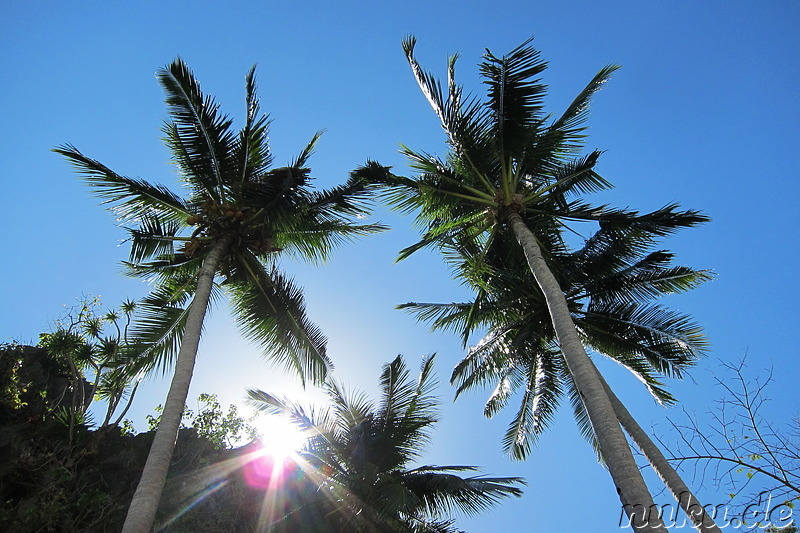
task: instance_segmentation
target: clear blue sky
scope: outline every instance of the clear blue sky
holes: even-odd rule
[[[100,294],[107,305],[144,295],[147,287],[119,275],[118,262],[127,256],[124,234],[51,148],[68,141],[119,172],[175,186],[175,178],[158,131],[166,112],[154,71],[179,55],[193,68],[204,89],[238,120],[243,114],[243,79],[248,67],[257,62],[262,107],[274,118],[271,137],[277,164],[287,163],[319,128],[327,130],[310,164],[321,187],[340,183],[351,169],[369,157],[406,171],[397,144],[437,153],[444,150],[442,131],[413,80],[400,49],[402,36],[415,33],[422,65],[443,75],[446,55],[460,51],[460,81],[481,92],[475,66],[484,47],[501,54],[531,36],[551,66],[545,74],[551,111],[559,113],[600,67],[613,62],[624,66],[594,101],[588,149],[605,149],[598,170],[617,187],[603,200],[648,210],[672,201],[708,212],[714,222],[667,241],[683,264],[716,270],[717,280],[668,303],[694,315],[706,327],[714,349],[685,382],[672,385],[684,407],[702,414],[717,395],[709,372],[748,353],[752,370],[773,366],[778,370],[771,406],[777,421],[795,412],[797,304],[798,151],[800,112],[796,92],[800,82],[800,4],[795,1],[621,2],[303,2],[176,2],[7,2],[0,24],[0,145],[1,243],[0,340],[31,341],[83,293]],[[305,289],[310,317],[325,330],[340,381],[374,394],[380,366],[401,352],[415,365],[423,353],[437,352],[444,418],[424,461],[441,464],[478,464],[494,475],[523,475],[531,483],[523,499],[502,505],[488,516],[458,521],[468,531],[581,529],[602,532],[618,531],[619,505],[610,480],[576,430],[568,408],[528,462],[512,462],[501,455],[500,439],[513,409],[490,422],[481,417],[484,394],[471,394],[453,405],[446,377],[463,354],[457,339],[433,333],[392,307],[405,301],[459,301],[465,294],[433,253],[393,265],[396,251],[415,240],[410,220],[380,209],[375,217],[393,226],[393,231],[343,247],[326,266],[318,268],[285,262],[284,266]],[[247,386],[287,392],[294,381],[271,368],[239,336],[221,305],[207,326],[191,396],[204,392],[218,393],[224,402],[240,402]],[[681,416],[657,407],[633,378],[608,363],[602,368],[645,428],[654,425],[667,434],[666,415]],[[165,382],[154,378],[136,405],[136,423],[164,399]],[[707,500],[722,504],[723,497],[707,486]],[[571,527],[570,520],[588,513],[592,521]]]

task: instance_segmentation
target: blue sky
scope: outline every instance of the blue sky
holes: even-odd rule
[[[311,165],[320,188],[342,182],[352,168],[371,158],[407,171],[397,145],[443,153],[444,135],[410,74],[399,44],[405,34],[417,35],[420,63],[444,76],[445,56],[459,51],[459,78],[466,87],[482,92],[475,66],[485,47],[502,54],[534,34],[534,44],[551,64],[543,79],[550,87],[548,107],[557,114],[601,67],[612,62],[623,67],[593,102],[587,149],[605,149],[598,168],[617,187],[601,199],[617,205],[651,210],[672,201],[708,212],[714,222],[671,238],[665,245],[676,252],[680,263],[716,271],[717,280],[667,303],[691,314],[706,327],[714,349],[685,382],[670,384],[685,408],[702,415],[721,392],[711,385],[719,360],[735,361],[747,353],[752,371],[773,366],[777,369],[770,407],[777,422],[796,412],[796,305],[798,168],[800,53],[800,4],[794,1],[750,2],[403,2],[226,2],[16,2],[6,6],[0,24],[0,92],[4,113],[0,127],[2,208],[0,310],[0,340],[31,341],[83,293],[101,295],[106,306],[145,294],[145,285],[122,277],[117,266],[127,255],[123,233],[51,148],[67,141],[121,173],[178,187],[159,134],[166,107],[153,73],[179,55],[193,68],[203,87],[237,120],[243,116],[243,78],[250,65],[257,64],[261,103],[273,118],[271,138],[277,164],[287,163],[317,130],[326,129]],[[523,499],[505,504],[487,516],[458,522],[472,533],[514,527],[545,530],[588,512],[594,532],[618,531],[619,506],[609,476],[598,466],[566,408],[529,461],[512,463],[500,454],[500,439],[512,411],[489,422],[482,417],[483,394],[471,394],[452,405],[447,376],[463,353],[457,338],[433,333],[392,307],[407,301],[458,301],[466,295],[434,254],[424,254],[394,265],[395,252],[415,239],[410,220],[379,208],[374,217],[392,226],[392,231],[345,246],[322,268],[284,261],[284,267],[306,291],[309,316],[325,330],[340,381],[374,393],[380,366],[402,352],[414,366],[423,354],[436,351],[444,418],[424,461],[441,464],[477,464],[493,475],[524,475],[530,484]],[[191,396],[212,391],[228,403],[240,401],[247,387],[291,393],[295,380],[270,367],[238,334],[221,305],[207,326]],[[666,416],[680,417],[680,411],[659,409],[633,378],[612,364],[600,365],[643,426],[668,435]],[[165,395],[165,382],[154,377],[138,401],[133,418],[139,423]],[[707,500],[722,504],[724,495],[707,485]]]

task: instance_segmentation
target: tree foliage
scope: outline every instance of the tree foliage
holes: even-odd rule
[[[232,404],[223,410],[216,394],[203,393],[198,396],[196,410],[186,407],[184,411],[181,429],[192,429],[197,432],[198,436],[208,440],[218,449],[225,448],[229,449],[234,447],[257,439],[259,435],[258,431],[252,424],[255,418],[254,416],[247,417],[241,416],[236,405]],[[149,431],[154,431],[158,426],[163,407],[159,404],[155,409],[155,414],[146,416]]]
[[[783,507],[789,510],[800,508],[800,420],[796,412],[786,423],[777,423],[769,413],[769,387],[774,381],[772,371],[764,375],[752,375],[746,360],[742,359],[737,363],[722,363],[723,373],[714,378],[724,394],[706,414],[706,418],[685,411],[686,416],[681,421],[671,418],[670,423],[677,437],[671,437],[666,446],[672,453],[671,459],[682,468],[690,470],[699,483],[706,483],[726,493],[731,500],[731,507],[745,513],[751,507]],[[763,515],[750,523],[763,520]]]
[[[423,359],[418,380],[413,378],[400,355],[384,367],[380,379],[381,396],[378,402],[371,401],[361,394],[345,392],[341,385],[330,379],[326,384],[328,408],[305,407],[259,390],[251,390],[249,394],[256,408],[275,415],[287,416],[308,435],[308,442],[299,454],[299,464],[318,485],[315,497],[284,518],[314,516],[320,523],[313,522],[315,531],[387,532],[392,531],[431,532],[454,532],[453,512],[475,514],[486,511],[504,498],[522,495],[518,485],[524,481],[516,477],[493,478],[474,474],[478,468],[471,466],[412,466],[420,457],[438,417],[432,370],[433,356]]]

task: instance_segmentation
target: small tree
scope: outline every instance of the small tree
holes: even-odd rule
[[[381,398],[377,405],[361,394],[348,394],[334,381],[328,380],[325,387],[330,405],[324,409],[307,408],[259,390],[249,392],[254,405],[263,412],[289,417],[309,436],[306,446],[299,454],[301,466],[317,484],[314,498],[295,512],[323,518],[318,524],[304,523],[306,530],[333,532],[385,532],[394,531],[456,533],[451,516],[454,510],[473,515],[486,510],[503,499],[523,494],[517,485],[525,482],[517,477],[490,478],[481,475],[461,477],[478,469],[471,466],[410,466],[420,455],[438,418],[438,400],[432,394],[435,384],[432,373],[433,357],[426,357],[422,363],[419,378],[414,380],[400,356],[384,367],[380,378]]]
[[[193,428],[200,437],[208,439],[217,449],[226,448],[231,448],[243,441],[258,439],[258,430],[251,424],[255,417],[253,416],[246,418],[240,415],[236,406],[232,404],[224,412],[216,394],[203,393],[197,398],[198,406],[196,411],[187,407],[184,411],[181,429]],[[163,405],[158,405],[155,409],[155,415],[147,415],[148,430],[156,430],[160,422]]]
[[[92,425],[88,411],[96,400],[106,401],[106,409],[100,428],[118,425],[130,406],[138,386],[141,362],[135,357],[136,347],[129,342],[128,332],[136,305],[132,300],[123,301],[118,310],[112,310],[99,315],[100,301],[98,297],[86,297],[76,306],[69,308],[63,317],[57,321],[54,332],[40,334],[40,346],[48,351],[53,358],[63,363],[69,368],[71,376],[71,397],[68,404],[56,398],[54,404],[60,406],[54,414],[68,426],[70,443],[77,425]],[[122,410],[112,422],[113,414],[124,405]]]
[[[695,415],[687,413],[683,421],[669,420],[679,436],[669,448],[675,452],[670,460],[684,467],[689,466],[700,482],[710,481],[714,486],[725,490],[744,519],[754,505],[761,507],[767,499],[767,505],[773,509],[783,506],[790,514],[800,500],[800,419],[795,415],[784,428],[770,421],[763,412],[768,401],[767,388],[774,381],[771,370],[766,376],[749,377],[745,359],[737,363],[723,363],[724,375],[714,377],[717,384],[726,393],[709,413],[709,420],[701,423]],[[760,516],[751,521],[763,523],[771,517]],[[774,527],[772,531],[791,531]]]

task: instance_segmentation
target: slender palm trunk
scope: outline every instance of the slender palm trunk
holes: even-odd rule
[[[99,428],[104,428],[109,425],[112,416],[118,405],[121,398],[121,393],[118,395],[116,394],[109,399],[107,409],[103,422]]]
[[[581,342],[568,308],[566,299],[560,286],[544,260],[537,240],[518,213],[513,212],[508,215],[508,221],[520,245],[523,249],[530,268],[544,295],[560,347],[576,387],[583,401],[602,454],[616,487],[625,512],[636,531],[658,532],[663,533],[667,531],[639,470],[602,383]]]
[[[119,425],[129,410],[131,406],[139,386],[142,380],[138,380],[136,384],[132,390],[125,407],[123,410],[113,423],[114,426]]]
[[[162,414],[142,475],[129,508],[123,528],[123,533],[149,533],[152,527],[169,468],[194,368],[204,317],[207,309],[215,275],[224,254],[230,243],[230,239],[224,237],[217,241],[206,257],[198,275],[196,291],[188,311],[186,324],[176,362],[174,374]]]
[[[624,405],[613,392],[601,374],[594,368],[605,389],[609,399],[620,423],[639,449],[647,459],[655,471],[675,498],[680,506],[692,522],[693,526],[699,531],[705,533],[723,533],[696,497],[647,434],[639,425]]]

